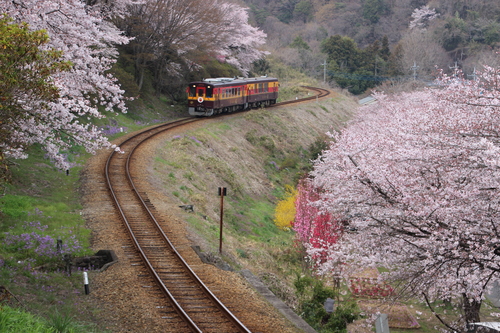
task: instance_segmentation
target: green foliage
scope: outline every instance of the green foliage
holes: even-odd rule
[[[359,317],[360,312],[355,300],[344,300],[338,305],[336,300],[334,306],[334,312],[331,314],[327,314],[324,308],[324,304],[327,298],[338,299],[334,290],[324,285],[322,281],[316,280],[311,277],[297,274],[294,284],[295,288],[300,300],[299,307],[302,318],[320,333],[346,332],[347,324],[351,323]]]
[[[0,13],[0,112],[1,118],[0,125],[0,141],[3,146],[24,150],[28,145],[25,141],[13,141],[12,129],[19,121],[27,117],[26,106],[38,109],[44,109],[48,107],[48,102],[56,100],[59,96],[59,90],[53,83],[51,75],[71,69],[71,62],[61,60],[62,52],[52,48],[42,49],[49,40],[49,37],[45,30],[32,31],[26,23],[16,24],[10,17]],[[0,149],[0,183],[6,182],[8,168],[2,151]]]
[[[360,51],[357,46],[354,40],[348,37],[339,35],[334,35],[322,42],[321,48],[322,52],[326,53],[328,57],[328,62],[335,62],[339,68],[350,68],[358,65],[358,59]]]
[[[31,31],[26,23],[15,24],[12,19],[3,14],[0,18],[0,91],[2,91],[2,103],[0,107],[4,116],[6,111],[16,114],[21,111],[20,102],[13,98],[20,90],[38,98],[42,100],[49,101],[56,99],[59,95],[59,91],[50,78],[52,74],[70,69],[72,63],[61,60],[62,52],[54,49],[41,50],[41,47],[47,43],[49,39],[48,35],[45,30]]]
[[[56,333],[72,333],[77,331],[81,327],[75,323],[73,316],[66,314],[61,314],[57,309],[54,313],[49,316],[49,323]]]
[[[249,257],[246,251],[242,249],[238,248],[237,247],[236,252],[240,258],[247,258]]]
[[[33,315],[29,313],[7,306],[0,306],[0,332],[7,333],[17,333],[21,332],[40,333],[54,333],[53,328],[48,325],[44,320]]]
[[[293,17],[298,20],[302,21],[306,23],[312,18],[313,10],[313,6],[311,2],[307,1],[299,1],[295,6],[293,13]]]
[[[216,60],[213,60],[206,63],[203,67],[203,70],[197,75],[201,75],[201,78],[220,77],[233,77],[241,75],[241,74],[237,69],[230,65],[226,63],[222,63]]]
[[[295,48],[299,49],[310,50],[310,49],[309,45],[305,42],[301,36],[297,36],[290,45],[291,48]]]
[[[134,97],[139,96],[140,90],[134,78],[133,74],[125,69],[121,62],[116,62],[110,71],[113,75],[120,83],[121,88],[125,91],[124,96],[129,97]]]
[[[0,210],[5,216],[16,219],[26,218],[29,211],[33,210],[33,205],[34,199],[30,197],[26,196],[22,196],[10,195],[8,194],[0,198]]]
[[[316,160],[322,153],[324,151],[328,148],[329,144],[329,138],[325,135],[320,135],[308,148],[308,150],[310,155],[310,159],[312,160]]]
[[[331,289],[328,288],[323,285],[322,281],[318,280],[307,280],[303,279],[296,279],[296,284],[299,285],[300,290],[304,296],[300,302],[299,306],[301,315],[303,319],[316,329],[320,326],[323,319],[326,315],[326,312],[324,308],[324,303],[327,298],[335,298],[335,292]]]
[[[466,21],[459,17],[458,12],[454,17],[448,18],[441,33],[442,37],[442,45],[446,51],[450,51],[455,49],[467,39],[467,25]]]
[[[275,144],[273,140],[273,139],[268,136],[263,135],[263,136],[256,135],[256,131],[254,130],[250,130],[252,131],[247,132],[245,136],[245,139],[251,143],[256,146],[262,147],[269,151],[270,152],[274,152],[276,148]]]
[[[360,311],[355,301],[345,301],[347,302],[342,302],[328,318],[328,320],[322,328],[320,332],[347,332],[346,328],[348,324],[359,318],[360,314]]]
[[[384,15],[387,10],[387,8],[383,0],[364,0],[363,7],[363,17],[371,23],[373,24],[378,22],[380,18],[381,15]]]
[[[266,59],[259,59],[253,63],[253,67],[249,76],[264,76],[270,73],[271,69],[270,62]]]
[[[250,8],[258,25],[261,26],[265,23],[266,19],[269,15],[271,15],[266,9],[258,7],[252,4],[250,4]]]
[[[500,42],[500,23],[492,21],[482,28],[482,33],[484,37],[484,43],[488,45],[493,46],[497,43]]]
[[[342,88],[348,88],[351,93],[356,94],[360,94],[375,86],[382,81],[381,76],[389,74],[388,69],[388,62],[390,58],[390,53],[387,38],[384,38],[381,44],[378,40],[364,49],[360,49],[355,42],[351,38],[338,35],[334,35],[323,41],[321,46],[322,52],[326,53],[328,57],[328,76],[330,80],[334,80]]]
[[[281,21],[285,23],[289,23],[292,21],[295,8],[295,7],[299,2],[301,0],[278,0],[274,8],[273,14]]]
[[[294,282],[294,287],[295,285],[296,292],[301,299],[305,294],[307,288],[313,284],[314,280],[313,278],[308,275],[301,275],[298,273],[296,273],[296,278]]]

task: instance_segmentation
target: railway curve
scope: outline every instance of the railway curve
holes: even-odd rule
[[[164,317],[166,324],[180,332],[252,332],[237,318],[231,313],[203,283],[180,255],[163,231],[155,217],[154,208],[145,195],[136,188],[133,175],[130,174],[130,166],[134,161],[134,153],[143,143],[159,134],[179,126],[203,120],[199,118],[185,118],[147,129],[132,136],[120,145],[123,153],[112,152],[107,160],[104,172],[109,193],[134,246],[150,274],[167,300],[170,309]],[[329,94],[328,90],[310,87],[305,87],[316,92],[316,95],[301,99],[277,103],[276,107],[325,97]]]

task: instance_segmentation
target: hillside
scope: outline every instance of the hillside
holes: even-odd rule
[[[147,154],[140,159],[144,177],[148,178],[151,185],[148,191],[148,196],[161,216],[168,216],[168,220],[175,220],[180,234],[187,233],[183,248],[192,251],[191,246],[198,246],[203,254],[219,267],[220,280],[232,279],[231,285],[245,284],[238,272],[247,269],[264,280],[271,278],[271,288],[279,281],[284,298],[294,298],[293,282],[301,271],[302,258],[293,248],[293,234],[288,231],[281,231],[273,223],[274,205],[280,197],[285,184],[293,184],[308,152],[308,147],[331,128],[340,127],[358,105],[352,99],[335,93],[331,98],[294,107],[277,108],[266,110],[256,110],[219,119],[208,119],[201,124],[192,126],[187,132],[175,133],[158,139],[148,145]],[[101,304],[105,308],[113,303],[113,312],[108,315],[108,320],[119,327],[121,318],[128,325],[142,328],[148,321],[154,331],[155,324],[144,304],[142,291],[127,293],[128,288],[118,276],[134,276],[127,272],[126,249],[122,248],[120,241],[111,235],[116,227],[109,207],[103,204],[104,196],[96,186],[99,176],[94,174],[98,169],[92,161],[84,175],[84,215],[94,233],[93,249],[114,249],[124,262],[103,273],[94,276],[96,304]],[[228,187],[228,193],[224,206],[224,240],[222,257],[218,252],[219,198],[216,191],[219,186]],[[184,212],[179,205],[194,204],[194,212]],[[139,310],[142,316],[129,318],[124,314]],[[137,278],[132,277],[132,286]]]
[[[494,1],[472,0],[468,1],[456,0],[437,1],[427,0],[351,0],[347,1],[305,0],[282,0],[269,2],[264,0],[245,0],[250,8],[255,22],[268,36],[266,48],[285,63],[319,80],[326,74],[326,81],[332,85],[347,88],[354,93],[359,94],[385,80],[405,81],[417,78],[432,80],[436,66],[450,73],[457,68],[462,69],[466,75],[471,75],[483,65],[495,65],[493,53],[500,46],[500,2]],[[324,44],[334,36],[341,36],[347,39],[335,45],[342,51],[334,52]],[[379,50],[386,42],[390,52]],[[357,88],[352,85],[362,86]]]

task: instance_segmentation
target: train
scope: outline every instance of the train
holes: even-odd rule
[[[187,89],[188,101],[188,109],[189,115],[202,117],[251,109],[254,108],[264,107],[275,104],[278,98],[279,82],[277,78],[262,76],[261,77],[245,78],[240,77],[232,78],[210,78],[190,83]]]

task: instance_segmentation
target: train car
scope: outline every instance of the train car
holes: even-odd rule
[[[188,99],[188,110],[190,115],[197,116],[210,116],[222,113],[233,112],[275,104],[278,97],[279,83],[276,78],[266,77],[256,77],[254,78],[212,78],[190,83],[187,89]]]

